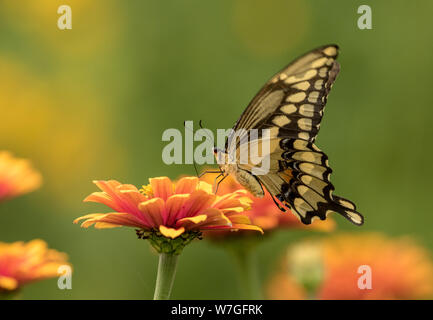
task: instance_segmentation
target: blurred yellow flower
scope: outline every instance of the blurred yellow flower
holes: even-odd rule
[[[40,173],[33,169],[29,160],[16,158],[8,151],[0,151],[0,201],[6,199],[15,197],[32,191],[40,187],[42,181],[42,177]]]
[[[317,250],[309,250],[316,258],[321,256],[321,261],[317,261],[317,268],[323,267],[323,278],[320,284],[315,286],[316,292],[312,296],[319,299],[332,300],[351,299],[355,300],[374,299],[427,299],[433,297],[433,264],[428,252],[407,238],[391,239],[380,234],[368,233],[366,234],[345,234],[337,235],[321,241],[316,241]],[[285,258],[282,269],[271,280],[268,287],[268,296],[277,299],[289,299],[299,297],[292,294],[295,289],[304,291],[304,296],[307,296],[308,289],[299,274],[294,273],[289,264],[301,264],[306,261],[310,261],[318,259],[307,259],[303,256],[301,261],[292,261],[297,257],[292,255],[290,259]],[[358,283],[364,273],[359,271],[361,266],[368,266],[371,271],[371,288],[360,288]],[[313,242],[309,242],[310,248]]]
[[[74,223],[85,219],[81,226],[86,228],[93,225],[97,228],[110,228],[124,226],[139,228],[138,236],[149,239],[158,251],[161,243],[156,243],[158,238],[174,239],[180,237],[187,239],[189,235],[198,236],[198,232],[205,230],[254,230],[262,232],[262,229],[250,223],[249,219],[242,212],[250,206],[250,199],[245,196],[246,191],[239,190],[235,192],[219,196],[213,194],[211,185],[199,181],[198,177],[184,177],[174,184],[168,177],[149,178],[150,184],[139,190],[134,186],[129,184],[122,184],[114,180],[94,182],[102,191],[93,193],[84,200],[105,204],[117,212],[90,214],[76,219]]]
[[[104,0],[82,1],[46,0],[22,0],[18,1],[10,0],[4,0],[0,2],[0,12],[4,13],[2,17],[6,28],[10,28],[16,32],[29,35],[38,41],[39,45],[52,51],[58,59],[82,57],[93,57],[101,51],[112,49],[118,43],[118,39],[123,30],[123,17],[118,14],[118,8],[116,4]],[[57,22],[61,14],[57,13],[58,9],[61,5],[69,5],[72,12],[72,30],[64,31],[58,29]],[[116,21],[115,25],[112,21]]]
[[[3,148],[20,150],[24,153],[32,155],[32,159],[38,162],[38,168],[44,172],[44,191],[53,194],[52,200],[64,206],[76,204],[76,197],[81,194],[80,188],[88,172],[116,170],[125,166],[120,165],[125,161],[126,153],[118,151],[122,148],[107,128],[111,127],[110,110],[104,105],[104,101],[93,95],[94,90],[82,85],[81,81],[72,81],[66,85],[64,81],[48,81],[42,78],[24,64],[0,53],[0,86],[3,90],[0,96],[0,104],[2,119],[0,130]],[[64,184],[69,185],[69,193],[62,192]],[[78,156],[86,149],[86,156]],[[104,135],[96,134],[101,131],[105,131]]]
[[[28,283],[58,276],[58,268],[63,265],[69,265],[67,262],[67,255],[52,249],[48,249],[46,242],[42,240],[37,239],[26,243],[22,242],[6,243],[0,242],[0,293],[8,292],[19,289],[23,285]]]

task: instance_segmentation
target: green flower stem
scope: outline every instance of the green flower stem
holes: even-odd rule
[[[169,300],[176,272],[178,257],[178,255],[173,253],[159,253],[159,261],[158,270],[155,289],[154,296],[154,300]]]
[[[258,269],[256,250],[253,248],[245,248],[237,247],[233,252],[238,266],[239,274],[238,278],[241,291],[243,299],[251,299],[255,300],[262,299],[262,293],[261,286],[259,278]]]

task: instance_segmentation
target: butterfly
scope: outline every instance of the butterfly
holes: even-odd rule
[[[327,155],[314,144],[319,129],[327,97],[340,69],[337,59],[339,49],[337,45],[326,45],[313,50],[303,55],[291,63],[271,78],[251,101],[234,126],[226,141],[224,149],[214,148],[213,152],[219,163],[219,172],[222,177],[218,184],[229,175],[233,176],[243,187],[257,197],[264,197],[264,188],[269,192],[277,206],[283,211],[290,209],[305,224],[309,224],[315,219],[325,220],[329,213],[337,212],[356,225],[363,225],[364,219],[353,202],[333,194],[334,188],[330,181],[332,170],[329,166]],[[242,148],[246,143],[260,145],[264,143],[264,138],[270,144],[268,157],[269,167],[266,172],[254,172],[258,165],[248,161],[242,163],[239,161]],[[259,133],[254,139],[250,135],[251,129],[268,129],[266,138]],[[235,132],[242,133],[234,138]]]

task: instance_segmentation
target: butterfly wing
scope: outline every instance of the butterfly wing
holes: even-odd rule
[[[338,55],[338,45],[328,45],[316,49],[304,55],[297,59],[271,78],[253,99],[234,126],[233,133],[242,129],[248,130],[253,128],[258,129],[271,128],[271,134],[277,137],[288,137],[301,139],[314,142],[318,132],[328,94],[340,68],[336,59]],[[227,143],[235,141],[229,136]]]
[[[233,129],[232,133],[243,131],[245,136],[234,137],[229,135],[226,144],[226,150],[235,149],[237,156],[241,154],[240,150],[243,143],[249,143],[251,148],[254,143],[248,136],[251,129],[269,129],[270,135],[270,169],[262,174],[254,174],[260,183],[285,207],[290,208],[300,219],[303,223],[308,224],[316,217],[323,220],[331,212],[338,212],[355,224],[359,225],[363,224],[363,216],[357,212],[354,204],[348,200],[332,195],[334,187],[329,180],[332,170],[329,166],[327,155],[313,144],[318,133],[324,109],[330,89],[340,69],[339,65],[335,60],[338,54],[338,47],[334,45],[328,45],[316,49],[300,57],[270,79],[254,98],[238,120]],[[250,162],[245,164],[237,163],[240,169],[252,172],[258,166]],[[256,143],[262,144],[262,137],[258,136]]]
[[[304,224],[310,224],[316,217],[324,220],[332,212],[337,212],[356,225],[363,225],[363,216],[356,210],[356,206],[350,201],[339,196],[333,195],[334,187],[330,181],[332,170],[329,166],[328,157],[314,144],[304,140],[287,138],[280,139],[270,138],[270,163],[268,171],[254,175],[271,195],[277,199],[282,206],[292,210]],[[240,169],[252,173],[253,169],[257,170],[257,165],[252,163],[238,164]],[[250,146],[254,147],[255,143],[262,144],[263,140],[251,141]]]

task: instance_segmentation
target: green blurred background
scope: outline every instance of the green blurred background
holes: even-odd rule
[[[161,161],[162,133],[167,128],[183,129],[183,120],[202,120],[207,128],[230,128],[250,100],[267,79],[298,55],[323,44],[336,43],[341,47],[340,60],[342,69],[330,95],[317,144],[329,155],[336,193],[355,201],[366,219],[365,225],[359,229],[336,216],[339,230],[375,230],[391,235],[411,235],[429,249],[433,249],[431,190],[432,172],[430,164],[433,108],[431,103],[433,60],[432,23],[433,1],[339,1],[231,0],[213,1],[189,0],[180,1],[34,0],[23,1],[3,0],[0,4],[0,148],[11,151],[17,156],[31,159],[44,176],[44,186],[37,191],[2,204],[0,208],[0,240],[9,242],[42,238],[52,247],[69,254],[74,270],[72,290],[59,290],[54,279],[27,286],[23,291],[23,299],[131,299],[152,298],[158,258],[145,242],[137,240],[134,231],[129,229],[85,230],[71,223],[73,219],[87,213],[109,211],[101,205],[81,203],[84,197],[95,190],[92,179],[115,179],[140,186],[150,177],[164,175],[174,178],[181,174],[195,174],[192,165],[166,165]],[[185,249],[181,257],[172,297],[181,299],[206,298],[240,298],[236,288],[236,274],[230,257],[221,249],[205,241],[197,241]],[[260,276],[265,281],[288,243],[313,234],[307,231],[279,231],[259,246]],[[57,30],[57,7],[66,3],[72,7],[72,30]],[[357,7],[366,3],[372,7],[373,30],[358,30]]]

